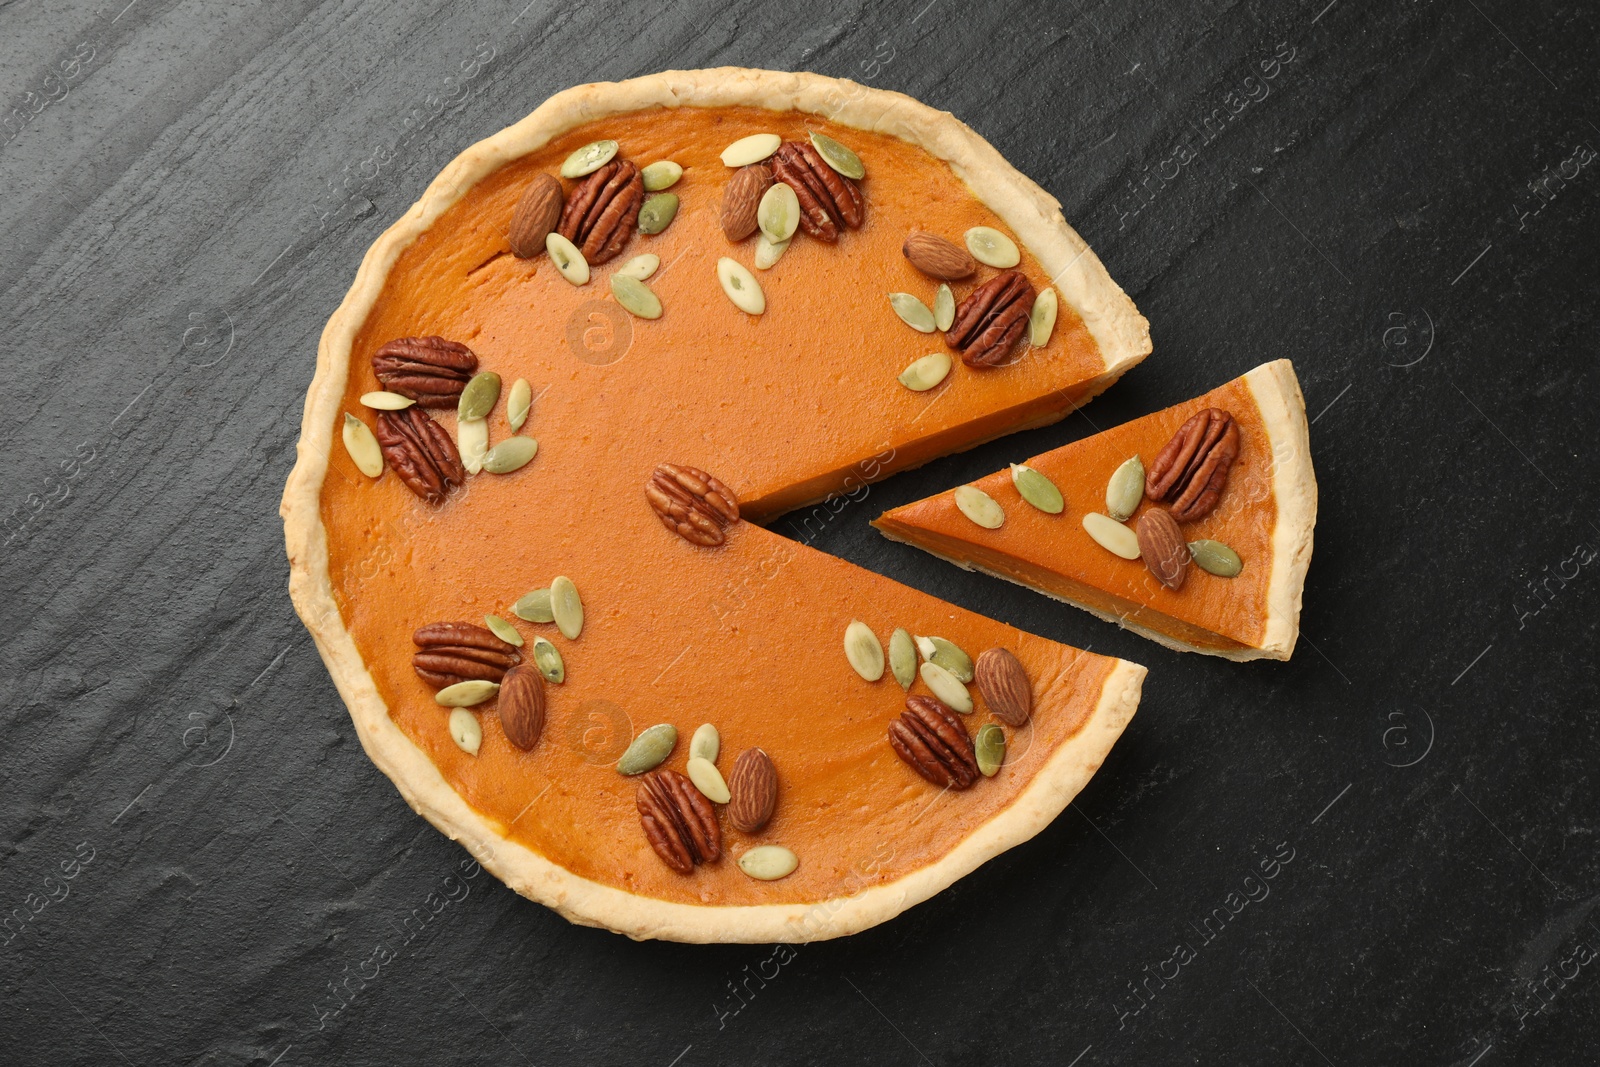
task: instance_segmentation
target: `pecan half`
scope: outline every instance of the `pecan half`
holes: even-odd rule
[[[372,366],[378,379],[385,389],[411,398],[424,408],[452,408],[456,406],[459,395],[478,367],[478,359],[467,346],[438,336],[425,336],[395,339],[382,346],[372,357]]]
[[[1154,501],[1168,501],[1172,518],[1178,522],[1193,522],[1210,513],[1218,503],[1241,444],[1237,422],[1228,411],[1208,407],[1188,419],[1155,458],[1146,472],[1146,494]]]
[[[580,181],[573,190],[562,211],[557,231],[578,247],[589,265],[603,263],[618,254],[632,234],[644,199],[643,181],[638,167],[629,160],[613,159]]]
[[[455,443],[447,432],[418,406],[399,411],[379,412],[376,425],[376,436],[386,461],[408,488],[429,504],[443,503],[450,491],[464,483],[466,475]]]
[[[755,232],[758,227],[758,210],[761,199],[774,182],[771,168],[764,162],[744,166],[735,172],[725,187],[719,223],[729,241],[739,241]]]
[[[658,769],[645,775],[637,790],[636,803],[644,833],[652,847],[667,866],[679,874],[690,874],[696,864],[716,862],[721,857],[721,831],[712,803],[682,774],[672,769]]]
[[[437,688],[472,679],[500,682],[508,670],[521,661],[515,648],[484,627],[466,622],[437,622],[418,629],[412,637],[418,649],[413,658],[414,670],[425,682]]]
[[[1016,342],[1026,333],[1036,290],[1026,276],[1015,270],[1005,270],[972,291],[958,304],[955,317],[945,335],[946,345],[961,352],[963,360],[968,366],[983,367],[993,366],[1006,359]]]
[[[667,463],[658,466],[645,486],[646,496],[665,527],[693,544],[709,547],[725,542],[725,530],[740,520],[738,501],[730,489],[713,476],[695,467]]]
[[[850,229],[858,229],[864,222],[865,202],[857,183],[834,170],[822,158],[819,152],[808,142],[789,141],[782,144],[772,158],[772,172],[775,179],[788,185],[794,190],[801,206],[800,227],[810,236],[831,243],[838,239],[841,224]]]
[[[956,790],[965,790],[980,777],[972,741],[962,720],[941,703],[929,697],[916,695],[907,698],[905,712],[889,725],[889,742],[898,756],[932,784]]]

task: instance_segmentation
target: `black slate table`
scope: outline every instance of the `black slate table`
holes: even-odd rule
[[[0,273],[6,377],[0,843],[0,1061],[9,1064],[751,1064],[1591,1064],[1600,1008],[1597,728],[1596,247],[1600,180],[1595,7],[1484,0],[1019,4],[680,5],[164,0],[26,3],[0,5]],[[819,547],[1037,633],[1150,666],[1142,710],[1087,791],[1038,838],[879,929],[836,942],[794,947],[643,944],[570,924],[504,889],[413,813],[370,763],[288,599],[278,508],[319,333],[368,245],[454,154],[574,83],[723,63],[816,71],[910,93],[967,121],[1053,194],[1153,324],[1155,355],[1080,414],[882,483],[824,528]],[[1283,355],[1294,358],[1306,395],[1322,501],[1299,647],[1292,663],[1235,664],[1170,652],[1076,611],[884,541],[865,524],[879,511],[1190,396]]]

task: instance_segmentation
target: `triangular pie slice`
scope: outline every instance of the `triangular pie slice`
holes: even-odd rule
[[[1021,462],[1056,485],[1066,505],[1055,515],[1028,503],[1011,467],[971,483],[998,504],[1004,522],[992,530],[969,518],[957,502],[958,488],[886,512],[873,523],[888,537],[916,546],[967,569],[981,570],[1085,609],[1175,649],[1202,652],[1239,660],[1289,658],[1297,641],[1303,584],[1311,556],[1317,497],[1302,394],[1290,361],[1277,359],[1196,398]],[[1144,493],[1123,525],[1122,541],[1136,540],[1143,515],[1155,509],[1185,518],[1174,526],[1188,550],[1167,565],[1182,570],[1182,585],[1171,589],[1143,559],[1151,552],[1125,559],[1091,536],[1090,526],[1110,527],[1108,493],[1111,479],[1129,458],[1138,457],[1148,476],[1164,450],[1187,425],[1190,434],[1225,425],[1214,413],[1227,412],[1237,429],[1237,451],[1213,504],[1204,515],[1184,516],[1192,503],[1169,491],[1159,503]],[[1198,501],[1213,473],[1199,470],[1206,442],[1201,434],[1190,458],[1191,501]],[[1182,480],[1183,441],[1172,453],[1175,483]],[[1228,448],[1219,429],[1210,448]],[[1238,574],[1228,577],[1234,561],[1218,544],[1238,557]]]

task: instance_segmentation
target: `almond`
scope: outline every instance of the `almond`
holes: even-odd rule
[[[1140,517],[1136,530],[1141,557],[1149,571],[1167,588],[1177,590],[1183,586],[1186,576],[1190,550],[1177,522],[1170,512],[1159,508],[1151,508]]]
[[[731,797],[728,812],[730,823],[738,830],[749,833],[759,832],[771,819],[777,799],[778,781],[774,764],[761,748],[752,748],[745,751],[739,756],[727,781]]]
[[[916,269],[932,277],[947,281],[967,277],[976,270],[975,260],[968,252],[944,238],[934,234],[921,231],[913,231],[905,240],[902,250],[905,257]]]
[[[720,220],[720,224],[729,241],[739,241],[755,232],[758,226],[758,210],[762,198],[774,181],[770,167],[764,163],[756,163],[742,167],[733,174],[725,188]]]
[[[563,207],[563,195],[560,182],[549,174],[539,173],[528,185],[513,214],[508,239],[514,255],[524,259],[533,258],[545,251],[546,236],[555,229]]]
[[[1032,688],[1025,669],[1018,659],[1007,649],[996,647],[983,652],[975,663],[975,682],[991,712],[1004,723],[1013,727],[1021,727],[1030,718],[1033,702]]]
[[[524,751],[532,750],[538,742],[544,726],[546,702],[544,681],[536,666],[529,664],[522,664],[507,671],[501,682],[498,704],[503,732],[513,745]]]

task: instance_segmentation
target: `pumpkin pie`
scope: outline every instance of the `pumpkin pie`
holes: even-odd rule
[[[741,942],[805,941],[847,934],[886,920],[1042,829],[1087,781],[1137,708],[1144,668],[1038,638],[942,602],[767,530],[760,523],[984,440],[1063,417],[1149,353],[1147,325],[1048,197],[956,119],[902,96],[816,76],[723,68],[572,88],[457,158],[370,250],[323,335],[283,508],[294,598],[369,753],[413,807],[515,890],[577,921],[641,938]],[[954,351],[929,333],[961,312],[967,333]],[[822,506],[807,522],[838,521]]]

